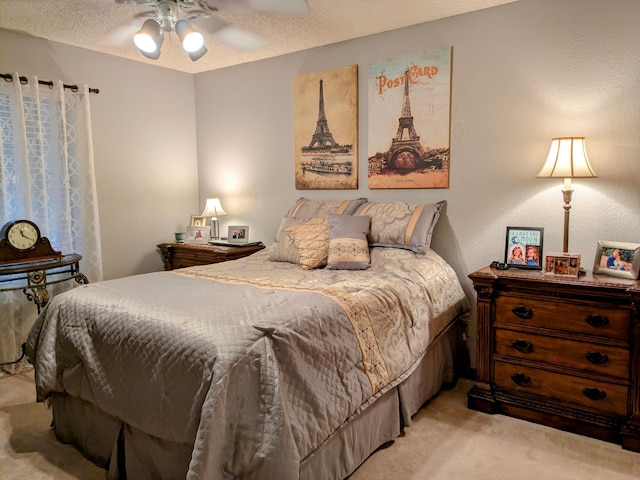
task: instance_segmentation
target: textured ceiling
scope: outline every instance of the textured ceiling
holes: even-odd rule
[[[240,51],[215,40],[210,33],[204,34],[209,53],[196,62],[192,62],[182,50],[174,32],[165,37],[160,58],[154,61],[143,57],[130,40],[145,19],[134,17],[150,10],[148,6],[131,3],[119,3],[114,0],[0,0],[0,28],[16,31],[46,39],[190,73],[197,73],[281,55],[378,33],[512,2],[517,0],[305,0],[309,7],[306,14],[290,15],[264,12],[247,6],[274,2],[285,5],[289,2],[300,5],[300,0],[207,0],[210,6],[219,6],[218,18],[262,37],[267,42],[263,47],[249,51]]]

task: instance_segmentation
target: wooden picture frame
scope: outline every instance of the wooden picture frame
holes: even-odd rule
[[[210,237],[210,226],[195,226],[191,225],[186,227],[186,232],[184,243],[187,244],[208,244]]]
[[[189,225],[192,226],[206,226],[206,222],[208,217],[204,217],[200,215],[191,215],[190,217],[190,221]]]
[[[545,254],[544,261],[544,274],[549,275],[569,277],[579,277],[580,271],[581,255],[576,253],[550,253]]]
[[[593,273],[637,280],[640,269],[640,244],[633,243],[599,240],[597,246],[594,261]]]
[[[520,227],[508,226],[506,230],[505,251],[505,262],[509,267],[525,269],[542,270],[544,228],[538,227]]]
[[[227,241],[230,243],[248,243],[249,235],[249,226],[228,226],[228,236]]]

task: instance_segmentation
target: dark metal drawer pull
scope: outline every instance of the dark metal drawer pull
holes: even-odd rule
[[[523,353],[528,353],[532,351],[533,349],[533,344],[530,342],[525,340],[519,339],[512,341],[512,346],[519,351]]]
[[[585,358],[590,362],[596,365],[600,365],[605,363],[609,360],[607,354],[603,354],[599,352],[595,351],[589,351],[584,354]]]
[[[512,312],[517,316],[520,318],[524,319],[528,319],[532,317],[533,313],[532,309],[529,308],[523,305],[519,305],[517,306],[512,308]]]
[[[595,314],[597,315],[588,315],[585,317],[585,321],[590,325],[596,328],[600,328],[607,325],[609,321],[608,317]]]
[[[594,387],[590,388],[584,388],[583,390],[583,394],[588,398],[591,400],[597,401],[605,399],[607,395],[605,391],[600,390],[597,388]]]
[[[513,382],[520,386],[528,385],[531,381],[531,377],[523,373],[514,373],[510,375]]]

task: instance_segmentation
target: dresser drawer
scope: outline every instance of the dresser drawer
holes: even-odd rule
[[[524,392],[603,411],[624,416],[627,412],[627,400],[628,388],[623,385],[571,376],[530,367],[508,363],[497,360],[494,363],[494,383],[496,387],[513,391]]]
[[[619,378],[624,381],[628,380],[629,376],[630,352],[627,348],[573,340],[566,338],[560,338],[496,328],[495,333],[495,348],[496,354],[559,366],[587,372]]]
[[[179,268],[189,266],[194,266],[213,263],[217,263],[225,260],[224,256],[214,253],[216,252],[200,251],[181,251],[178,250],[174,252],[172,261],[174,268]]]
[[[496,299],[496,306],[495,319],[496,323],[505,323],[538,327],[561,331],[606,337],[615,339],[628,340],[631,318],[629,310],[579,304],[573,304],[556,301],[552,299],[544,300],[506,296],[501,296]]]

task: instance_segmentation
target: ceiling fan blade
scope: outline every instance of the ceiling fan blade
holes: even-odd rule
[[[307,13],[310,10],[306,0],[245,0],[254,10],[270,13],[275,13],[295,15],[299,15]]]
[[[232,47],[238,50],[247,51],[258,49],[266,44],[266,41],[260,36],[235,25],[227,25],[227,26],[211,34],[215,39]]]
[[[104,36],[100,42],[105,45],[118,46],[123,46],[133,42],[133,37],[140,29],[142,25],[142,21],[138,20],[132,20],[109,32]]]
[[[229,23],[217,16],[193,18],[192,23],[195,27],[208,32],[213,39],[238,50],[246,51],[258,49],[267,43],[261,36],[235,25]]]
[[[211,10],[217,8],[219,11],[233,13],[264,13],[297,15],[306,14],[309,10],[309,6],[305,0],[208,0],[207,3]]]

